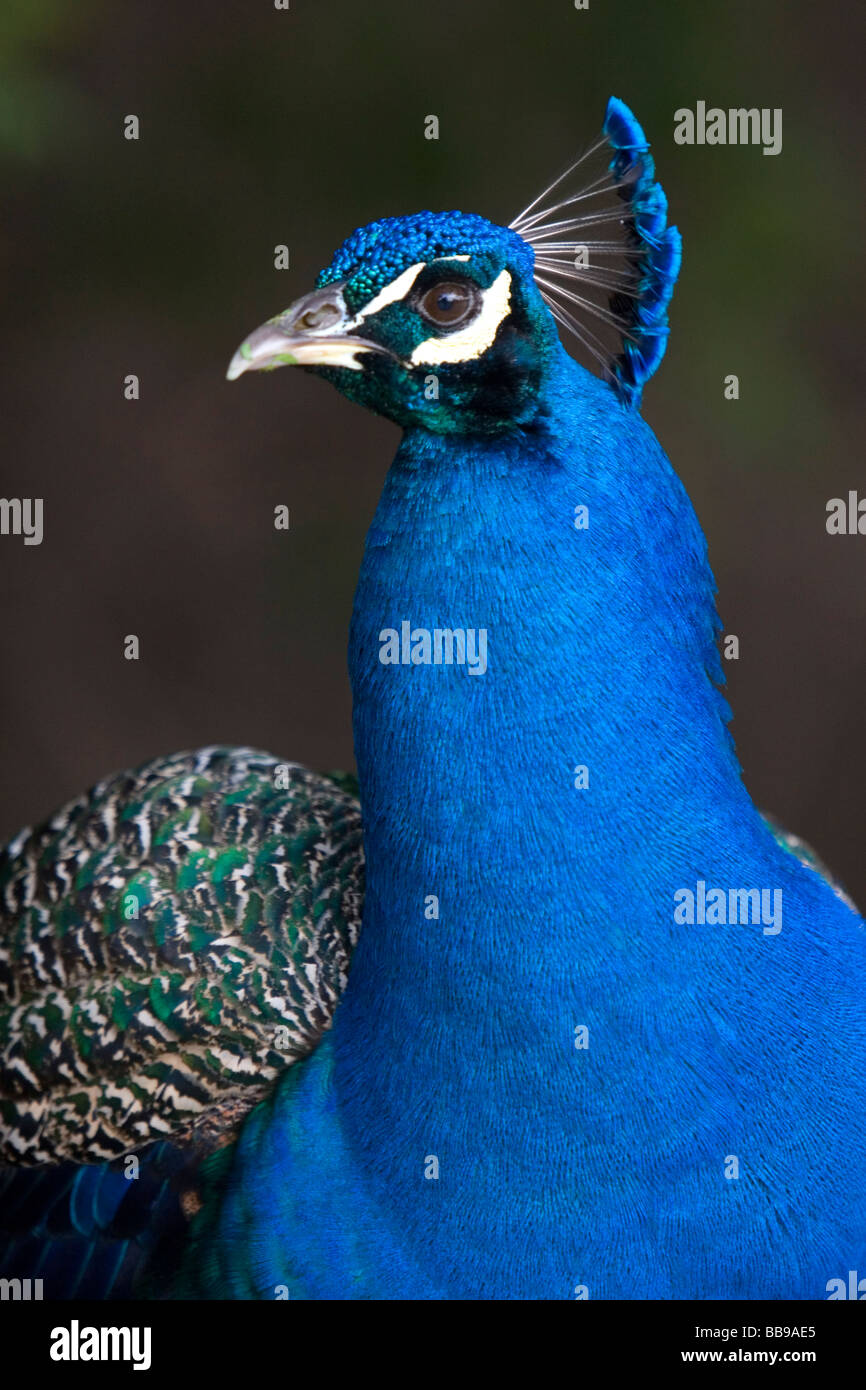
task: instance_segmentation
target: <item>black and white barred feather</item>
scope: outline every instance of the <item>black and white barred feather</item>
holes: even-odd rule
[[[285,1065],[309,1052],[328,1025],[343,988],[360,925],[363,896],[363,860],[359,806],[349,778],[322,776],[249,749],[212,748],[162,759],[103,781],[35,831],[24,831],[0,855],[0,1159],[17,1165],[110,1160],[159,1139],[216,1143],[263,1096]]]

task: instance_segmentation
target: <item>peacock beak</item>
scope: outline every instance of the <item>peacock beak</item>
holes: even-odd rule
[[[335,284],[303,296],[282,313],[255,330],[242,344],[232,359],[226,377],[232,381],[248,371],[273,369],[283,365],[318,366],[339,366],[360,371],[359,354],[387,351],[378,344],[353,335],[357,321],[350,318],[343,296],[341,284]]]

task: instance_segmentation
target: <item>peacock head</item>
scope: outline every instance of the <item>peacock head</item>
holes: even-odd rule
[[[475,214],[430,212],[375,221],[351,234],[319,277],[316,288],[251,334],[233,357],[227,376],[290,364],[307,368],[333,382],[343,394],[404,426],[421,426],[436,433],[493,434],[529,427],[543,408],[545,382],[561,351],[556,323],[572,332],[593,365],[626,404],[637,405],[643,384],[661,361],[667,337],[667,308],[680,263],[680,235],[666,224],[667,207],[642,130],[627,106],[611,97],[601,139],[506,228]],[[567,181],[579,172],[578,192],[570,193]]]

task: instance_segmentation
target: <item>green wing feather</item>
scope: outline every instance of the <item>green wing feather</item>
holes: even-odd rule
[[[283,1068],[312,1049],[327,1026],[343,989],[360,924],[363,895],[363,860],[359,806],[348,774],[324,777],[250,749],[211,748],[159,760],[102,782],[35,831],[23,831],[0,856],[0,1159],[13,1163],[96,1162],[116,1157],[158,1138],[218,1140],[265,1094]]]

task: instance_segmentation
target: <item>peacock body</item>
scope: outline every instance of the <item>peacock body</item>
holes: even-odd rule
[[[638,408],[642,386],[661,361],[680,250],[639,124],[612,99],[599,147],[603,173],[572,195],[561,180],[507,229],[459,212],[380,220],[352,234],[312,292],[248,338],[229,375],[290,363],[308,367],[405,428],[364,548],[348,652],[361,809],[346,781],[324,778],[243,750],[204,750],[117,777],[9,848],[3,866],[3,1216],[11,1244],[3,1268],[49,1281],[48,1296],[137,1291],[177,1298],[574,1298],[824,1298],[829,1279],[866,1265],[865,923],[808,852],[757,812],[742,782],[723,700],[713,582],[702,532],[683,488]],[[561,346],[555,320],[574,330],[603,375],[588,373]]]

